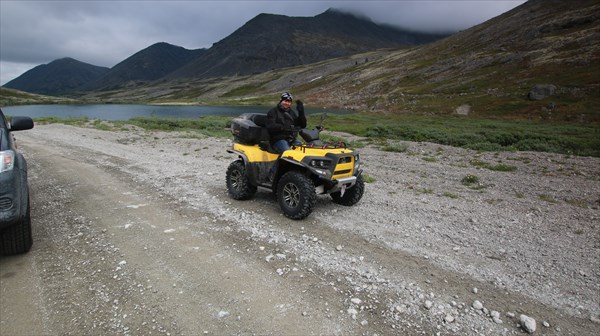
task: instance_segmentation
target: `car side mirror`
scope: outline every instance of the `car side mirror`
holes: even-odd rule
[[[10,130],[12,131],[16,131],[32,129],[34,126],[33,120],[29,117],[24,117],[16,116],[11,118],[10,126]]]

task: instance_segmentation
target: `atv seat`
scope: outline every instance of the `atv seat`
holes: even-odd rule
[[[250,116],[250,120],[251,120],[258,126],[262,127],[266,127],[267,117],[267,115],[262,113],[251,113]]]

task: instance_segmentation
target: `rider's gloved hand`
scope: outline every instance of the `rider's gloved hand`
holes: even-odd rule
[[[297,110],[300,114],[304,114],[304,106],[302,101],[301,100],[297,100],[296,102],[296,106]]]
[[[293,132],[295,131],[295,127],[293,126],[285,126],[283,129],[283,131],[288,132]]]

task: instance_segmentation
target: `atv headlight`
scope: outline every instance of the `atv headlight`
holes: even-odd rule
[[[309,164],[313,167],[316,168],[326,169],[330,167],[332,161],[326,160],[312,159]]]
[[[328,177],[330,172],[327,170],[314,169],[314,171],[318,174],[323,176],[324,177]]]
[[[10,150],[5,150],[7,151],[1,151],[0,154],[0,172],[8,171],[13,169],[14,165],[15,154],[14,151]]]

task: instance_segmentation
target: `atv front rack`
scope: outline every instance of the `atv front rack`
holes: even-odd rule
[[[347,144],[344,142],[341,141],[333,144],[330,144],[332,143],[320,145],[310,144],[304,144],[300,146],[302,147],[310,148],[323,149],[334,149],[341,148],[345,149],[348,148]]]

